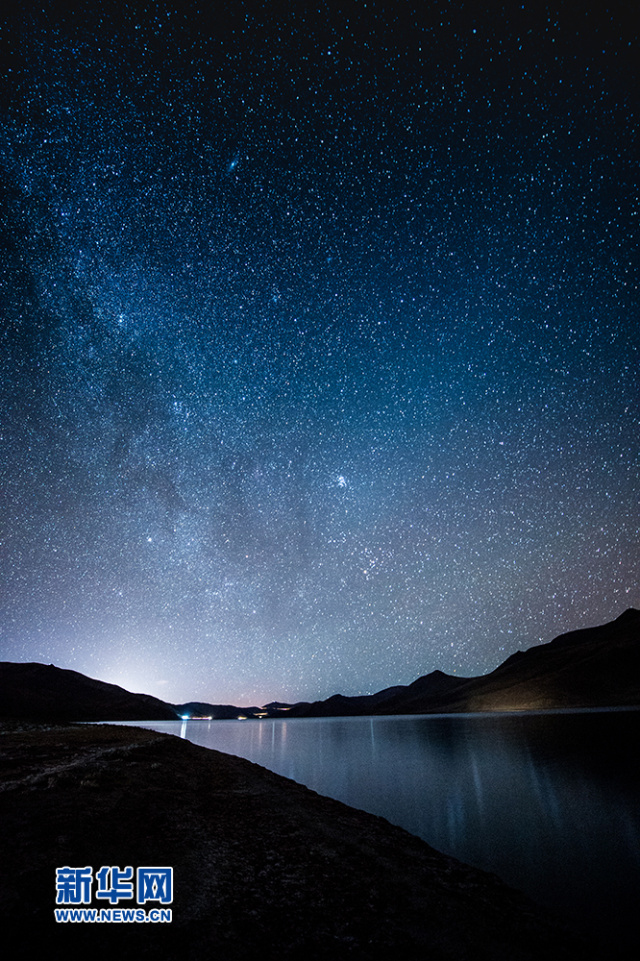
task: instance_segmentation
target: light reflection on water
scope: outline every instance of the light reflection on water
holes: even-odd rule
[[[201,745],[244,757],[335,799],[382,816],[421,837],[440,850],[499,875],[509,884],[579,920],[581,924],[600,934],[623,933],[629,939],[639,940],[632,926],[640,888],[640,779],[638,770],[640,711],[586,713],[293,719],[288,720],[155,722],[139,725],[179,735]]]

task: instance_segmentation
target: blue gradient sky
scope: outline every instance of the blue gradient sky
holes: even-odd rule
[[[468,676],[490,670],[509,654],[570,629],[601,623],[640,603],[638,580],[639,399],[638,366],[637,41],[623,4],[546,13],[540,5],[353,3],[310,11],[297,4],[173,4],[22,5],[2,21],[1,153],[2,207],[2,597],[0,659],[47,661],[175,701],[193,698],[245,704],[371,692],[436,669]]]

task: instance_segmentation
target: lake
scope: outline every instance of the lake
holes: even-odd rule
[[[292,719],[288,720],[151,722],[138,725],[179,735],[201,745],[249,759],[328,796],[383,817],[417,835],[436,848],[473,865],[497,873],[504,881],[578,922],[581,927],[609,941],[609,957],[615,956],[612,942],[640,943],[636,922],[640,880],[640,710],[508,714]]]

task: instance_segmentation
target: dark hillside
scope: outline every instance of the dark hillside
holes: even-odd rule
[[[90,678],[77,672],[37,663],[22,663],[0,662],[0,718],[20,718],[59,721],[71,720],[82,721],[109,720],[176,720],[176,713],[167,703],[148,695],[131,693],[118,686]]]

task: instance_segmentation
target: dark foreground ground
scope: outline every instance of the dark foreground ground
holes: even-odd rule
[[[152,958],[170,961],[217,961],[311,959],[410,959],[472,961],[556,961],[592,957],[586,946],[499,880],[436,852],[421,840],[379,818],[349,808],[246,761],[206,749],[171,736],[135,728],[108,726],[29,727],[13,724],[0,728],[0,923],[5,947],[14,929],[20,938],[11,958],[119,959]],[[103,866],[171,866],[175,869],[171,924],[55,924],[55,869],[62,866],[99,868]],[[134,901],[120,901],[116,907],[137,907]],[[109,901],[92,902],[108,909]]]

